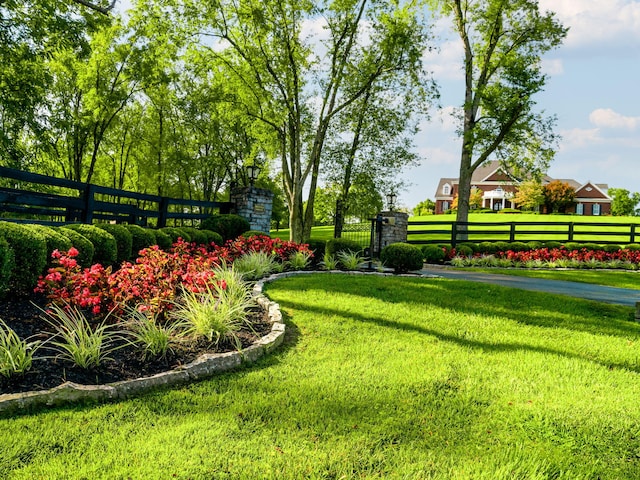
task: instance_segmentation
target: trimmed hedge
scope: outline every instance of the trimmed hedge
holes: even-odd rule
[[[94,248],[93,263],[99,263],[105,267],[116,264],[117,255],[117,242],[113,235],[102,229],[94,225],[82,224],[70,224],[65,227],[76,231],[86,237],[93,244]]]
[[[200,230],[193,227],[188,227],[184,226],[179,228],[182,231],[188,233],[191,239],[190,241],[195,243],[199,245],[207,245],[207,234]]]
[[[334,256],[343,251],[347,252],[356,253],[360,252],[364,249],[359,243],[355,241],[350,239],[340,238],[329,239],[326,243],[325,252],[328,255]]]
[[[77,258],[76,256],[76,261],[83,267],[88,267],[92,265],[95,249],[92,242],[86,237],[77,231],[64,227],[57,227],[57,231],[67,237],[70,241],[73,247],[79,251]]]
[[[124,225],[114,224],[98,224],[97,227],[102,229],[111,234],[115,238],[117,247],[117,255],[116,260],[118,264],[130,259],[132,254],[132,235]]]
[[[179,238],[183,237],[183,235],[177,228],[173,227],[163,227],[157,230],[169,236],[171,240],[172,244],[178,241]]]
[[[167,251],[171,249],[173,242],[171,237],[166,233],[160,230],[154,229],[146,229],[155,236],[155,242],[161,250]]]
[[[44,272],[47,262],[47,245],[45,237],[42,233],[25,225],[16,224],[2,221],[0,224],[0,234],[6,241],[14,253],[14,260],[9,278],[9,287],[12,292],[20,294],[29,292],[36,286],[38,278]]]
[[[252,236],[265,236],[270,237],[270,234],[257,230],[249,230],[247,231],[242,233],[241,236],[248,238]]]
[[[442,264],[446,258],[446,254],[442,247],[435,245],[422,245],[421,249],[424,260],[426,263],[435,264]]]
[[[9,291],[10,285],[11,274],[15,264],[14,253],[8,242],[4,237],[0,236],[0,297],[3,297]]]
[[[211,230],[218,233],[222,236],[224,241],[237,238],[239,236],[243,233],[251,229],[248,221],[239,215],[233,214],[217,214],[205,219],[201,222],[200,229]]]
[[[201,230],[207,237],[207,245],[209,245],[213,243],[218,246],[222,246],[224,243],[223,237],[218,233],[210,230]]]
[[[44,235],[47,248],[46,257],[47,255],[47,265],[52,266],[52,254],[55,249],[61,252],[67,252],[72,246],[71,242],[68,238],[58,231],[51,227],[37,224],[27,224],[26,227],[37,231]]]
[[[137,258],[140,250],[147,248],[156,244],[156,238],[154,234],[148,230],[138,225],[125,225],[125,228],[131,233],[132,237],[132,253],[130,258],[133,259]]]
[[[423,255],[421,250],[414,245],[403,243],[395,243],[384,247],[380,253],[380,259],[386,267],[393,268],[396,273],[401,273],[421,269],[423,265]]]

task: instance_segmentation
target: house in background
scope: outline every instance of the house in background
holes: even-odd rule
[[[472,176],[472,189],[479,189],[482,193],[482,203],[481,208],[497,211],[507,208],[518,208],[513,199],[521,181],[504,170],[498,161],[492,161],[476,169]],[[557,179],[572,186],[576,192],[575,205],[567,209],[565,213],[574,213],[580,215],[610,215],[612,199],[607,195],[608,186],[604,184],[595,184],[590,181],[582,184],[572,179]],[[450,210],[454,200],[457,197],[459,178],[440,178],[435,197],[435,214],[441,214]],[[543,185],[547,184],[556,179],[545,175],[542,180]]]

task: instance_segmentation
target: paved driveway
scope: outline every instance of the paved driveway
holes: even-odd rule
[[[456,270],[446,267],[430,266],[421,270],[420,274],[447,278],[480,282],[522,289],[567,295],[584,299],[629,306],[635,306],[636,302],[640,302],[640,290],[636,290],[557,280],[552,280],[478,272],[471,270]]]

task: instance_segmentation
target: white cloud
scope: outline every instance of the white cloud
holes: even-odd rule
[[[548,75],[552,76],[556,76],[560,75],[564,73],[564,67],[562,59],[542,59],[542,72]]]
[[[640,117],[631,117],[622,115],[611,109],[605,109],[601,108],[592,111],[589,117],[590,122],[597,127],[602,128],[633,130],[640,128]]]
[[[566,26],[570,28],[565,44],[568,47],[589,47],[611,44],[631,47],[640,45],[640,0],[539,0],[541,10],[547,10],[555,12],[559,20]]]
[[[602,141],[599,128],[589,129],[573,128],[575,129],[565,130],[560,132],[562,139],[560,143],[560,152],[579,148],[583,148],[591,145],[600,144]]]
[[[459,80],[464,78],[463,73],[463,51],[461,41],[457,40],[450,40],[443,42],[437,50],[426,50],[423,55],[423,62],[427,70],[433,72],[435,78],[439,80]]]

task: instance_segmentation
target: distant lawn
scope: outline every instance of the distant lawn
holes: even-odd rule
[[[334,238],[334,225],[324,226],[313,227],[311,233],[311,238],[318,240],[328,240]],[[270,235],[273,238],[280,238],[284,240],[289,240],[290,233],[290,229],[281,229],[279,230],[271,230]]]
[[[488,268],[474,268],[473,271],[480,271],[488,273],[511,275],[536,278],[577,282],[631,289],[640,290],[640,271],[628,272],[630,271],[602,270],[593,271],[591,270],[561,270],[555,269],[545,270],[517,268],[510,269]]]
[[[640,325],[630,321],[633,309],[553,295],[445,279],[310,274],[283,279],[267,286],[267,294],[281,305],[288,327],[287,339],[280,351],[248,368],[187,386],[108,405],[61,408],[0,420],[0,478],[7,479],[127,479],[253,479],[343,479],[368,478],[413,479],[637,479],[640,468]]]

